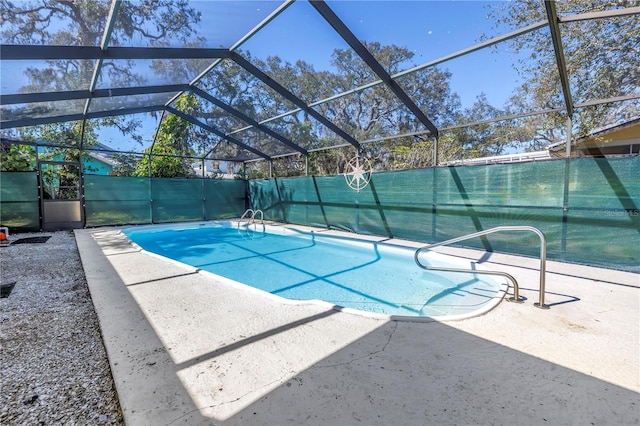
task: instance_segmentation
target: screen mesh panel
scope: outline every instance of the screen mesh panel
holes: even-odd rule
[[[548,258],[640,272],[640,178],[640,156],[614,158],[583,158],[499,165],[444,167],[403,171],[374,173],[369,184],[359,192],[352,190],[341,175],[335,176],[282,178],[250,181],[247,189],[241,180],[148,178],[86,175],[84,182],[84,199],[86,226],[94,226],[174,222],[239,217],[246,208],[245,191],[249,194],[251,208],[263,210],[266,219],[291,223],[347,230],[364,234],[403,238],[427,242],[437,242],[502,225],[531,225],[543,230],[548,240]],[[1,177],[0,223],[15,232],[40,229],[37,172],[2,172]],[[485,250],[537,256],[539,252],[538,238],[534,233],[508,232],[465,241],[463,245]]]
[[[126,177],[95,175],[85,175],[85,210],[86,226],[91,227],[95,226],[151,223],[150,186],[149,179],[140,177]]]
[[[40,229],[39,197],[38,190],[38,177],[37,172],[1,172],[0,177],[0,225],[8,227],[11,232],[21,232],[36,231]]]
[[[245,193],[246,183],[242,180],[203,179],[205,220],[215,219],[240,217],[245,209],[245,201],[246,197]]]
[[[147,178],[87,175],[85,179],[85,200],[86,226],[95,226],[192,221],[234,217],[239,217],[245,209],[245,182],[238,180],[195,179]]]
[[[263,209],[266,218],[292,223],[347,230],[364,234],[387,236],[430,242],[438,242],[502,225],[529,225],[541,229],[547,237],[548,258],[628,270],[640,270],[640,220],[638,206],[640,202],[640,156],[617,158],[588,158],[496,165],[447,167],[391,172],[374,173],[368,186],[357,192],[348,187],[343,176],[303,177],[251,181],[249,187],[252,209]],[[465,241],[463,245],[485,250],[535,256],[539,255],[539,239],[534,233],[513,232],[495,234]]]
[[[566,259],[587,263],[592,263],[599,260],[605,265],[610,264],[628,265],[632,270],[640,270],[640,156],[625,158],[585,158],[572,161],[568,171],[568,203],[565,236],[562,241],[566,246],[564,250]]]
[[[153,220],[156,223],[189,221],[204,220],[203,187],[201,179],[157,178],[151,179]]]

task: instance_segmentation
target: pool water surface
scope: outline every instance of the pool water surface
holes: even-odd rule
[[[446,317],[469,316],[489,309],[500,301],[507,285],[499,279],[466,273],[425,271],[417,266],[413,258],[415,249],[354,238],[337,237],[320,232],[305,232],[290,228],[253,224],[249,226],[230,221],[146,226],[124,229],[124,234],[142,249],[287,299],[296,300],[320,300],[346,309],[390,316],[427,317]],[[468,261],[433,253],[428,253],[420,258],[423,263],[462,268],[478,267]]]

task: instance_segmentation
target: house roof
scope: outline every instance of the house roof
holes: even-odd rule
[[[640,144],[640,116],[633,119],[601,128],[595,130],[588,135],[577,139],[573,141],[572,146],[580,150],[597,154],[603,154],[602,150],[614,148],[629,147]],[[561,142],[549,146],[548,150],[553,153],[561,153],[565,151],[566,142]],[[630,150],[618,149],[608,151],[613,154],[627,154]]]

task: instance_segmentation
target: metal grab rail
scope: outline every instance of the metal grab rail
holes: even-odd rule
[[[246,218],[249,213],[251,214],[249,218],[249,219],[253,219],[253,218],[255,215],[255,211],[252,209],[247,209],[243,214],[240,219],[241,220],[245,218]]]
[[[511,280],[514,285],[514,297],[510,300],[519,301],[519,287],[517,282],[514,277],[506,273],[497,271],[489,271],[470,269],[449,268],[424,265],[418,259],[419,253],[424,250],[429,250],[436,247],[443,246],[481,236],[503,231],[528,231],[536,233],[540,239],[540,291],[539,302],[533,304],[534,306],[545,309],[550,308],[544,304],[545,294],[546,258],[546,237],[542,231],[537,228],[530,226],[500,226],[493,228],[466,235],[441,242],[427,245],[416,250],[414,257],[416,264],[423,269],[428,270],[438,270],[452,272],[462,272],[491,275],[498,275],[503,276]]]
[[[259,212],[260,216],[261,224],[265,223],[264,222],[264,215],[262,210],[258,209],[259,210],[255,210],[253,215],[252,218],[253,219],[255,220],[255,217]]]
[[[264,216],[263,211],[259,209],[254,211],[253,209],[247,209],[243,214],[239,220],[238,223],[238,230],[240,227],[240,223],[243,219],[247,218],[248,219],[247,224],[255,223],[256,219],[255,218],[258,213],[260,214],[260,218],[261,224],[264,224]]]

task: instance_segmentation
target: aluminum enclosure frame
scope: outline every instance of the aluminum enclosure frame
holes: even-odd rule
[[[567,16],[558,16],[554,1],[543,0],[548,20],[534,23],[513,32],[499,36],[396,74],[390,75],[323,0],[310,0],[310,4],[331,26],[336,32],[363,60],[380,79],[366,85],[308,104],[275,81],[236,51],[243,44],[294,3],[294,0],[286,0],[259,23],[229,48],[117,47],[109,47],[111,34],[122,0],[113,0],[100,46],[0,45],[0,57],[4,60],[95,60],[96,64],[88,90],[80,90],[56,92],[0,94],[0,104],[5,105],[87,99],[82,113],[53,115],[45,117],[9,119],[0,122],[0,129],[7,129],[69,121],[76,121],[122,115],[163,111],[178,113],[171,105],[179,94],[188,92],[207,100],[248,125],[244,127],[227,133],[183,113],[178,114],[192,123],[241,148],[249,151],[266,160],[289,155],[301,154],[305,156],[316,150],[307,150],[264,125],[270,121],[303,111],[348,143],[320,149],[320,150],[349,146],[359,149],[362,143],[404,137],[399,135],[360,142],[315,109],[319,105],[380,84],[386,84],[396,96],[428,130],[411,134],[438,136],[439,129],[425,113],[416,105],[394,80],[398,78],[544,27],[549,27],[560,78],[565,112],[570,120],[576,107],[602,104],[640,98],[639,93],[605,99],[594,99],[574,105],[564,57],[560,24],[570,22],[625,16],[640,15],[640,6],[597,12],[579,13]],[[259,122],[216,98],[195,85],[224,59],[231,60],[272,89],[280,96],[296,105],[296,109]],[[212,64],[188,84],[139,86],[124,88],[95,89],[104,59],[213,59]],[[176,93],[167,103],[120,109],[90,112],[90,106],[93,99],[110,97],[165,93]],[[289,154],[271,156],[245,143],[234,135],[253,127],[294,151]],[[471,124],[495,122],[496,118]],[[530,115],[542,114],[546,111],[532,111]],[[201,158],[206,159],[210,151]]]

